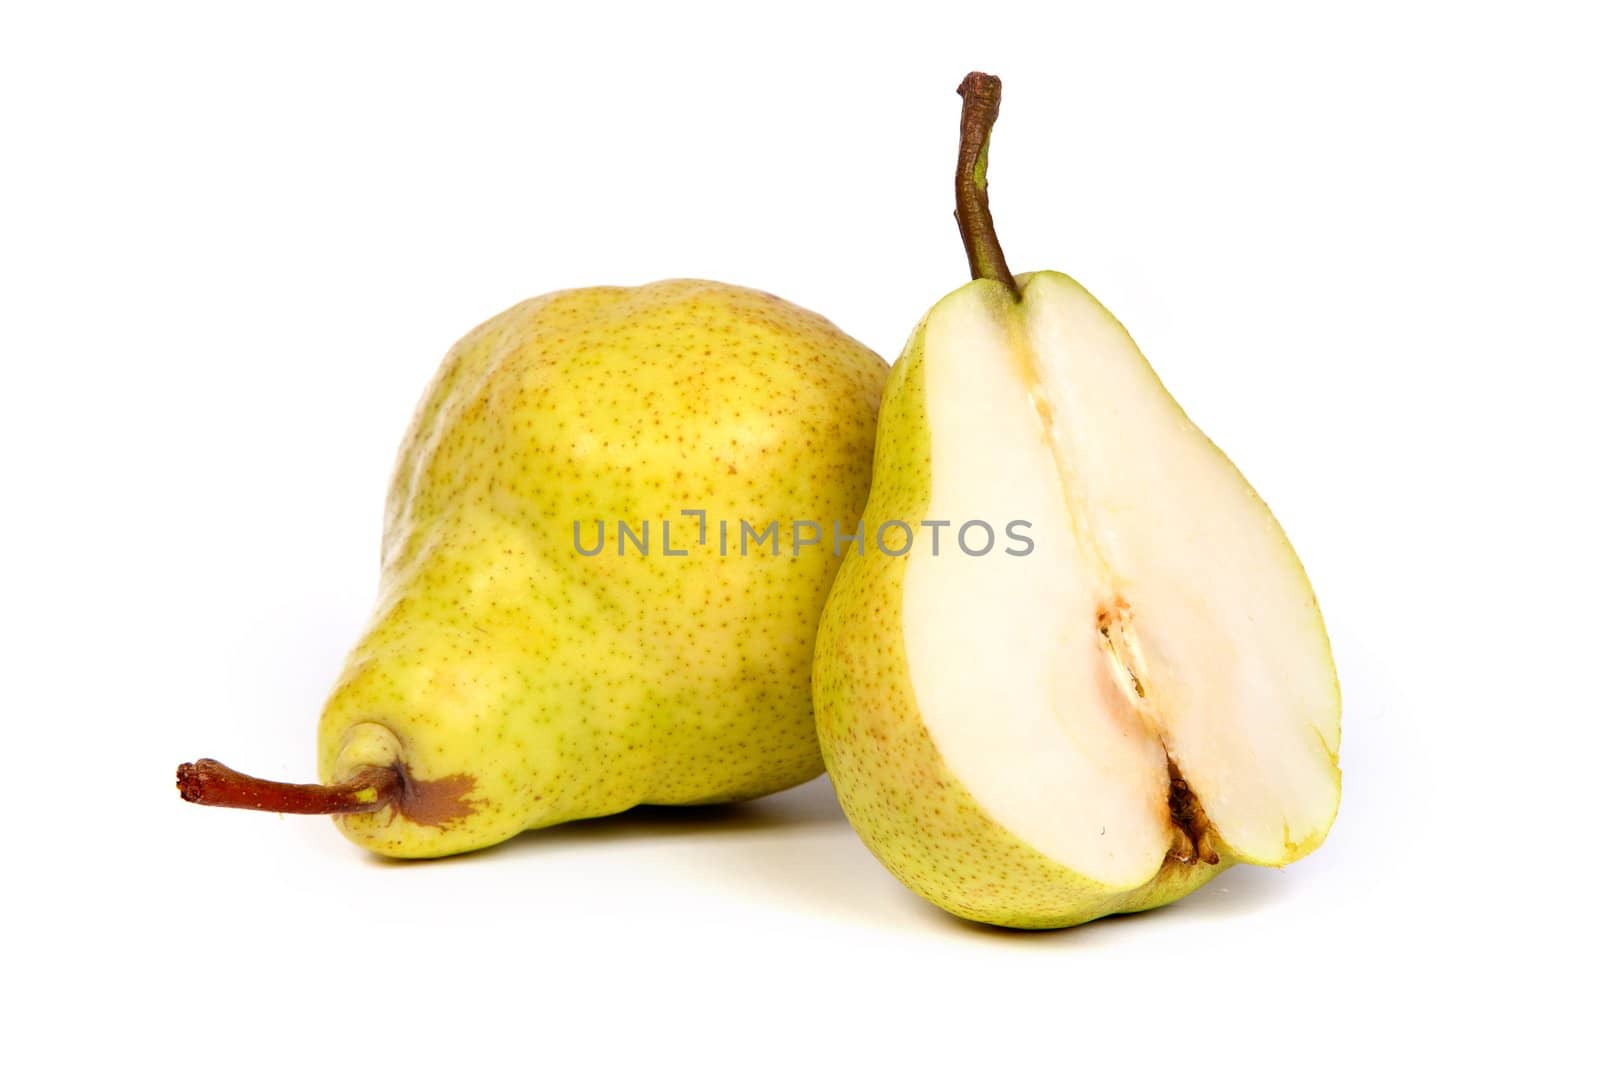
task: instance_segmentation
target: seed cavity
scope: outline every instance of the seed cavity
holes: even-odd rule
[[[1199,863],[1214,865],[1220,862],[1215,832],[1198,798],[1183,776],[1170,751],[1168,740],[1146,680],[1149,676],[1136,633],[1132,608],[1119,596],[1097,612],[1096,626],[1116,684],[1146,730],[1161,743],[1166,759],[1169,782],[1168,805],[1172,828],[1168,859],[1187,866]]]
[[[1143,678],[1146,672],[1141,652],[1132,630],[1132,610],[1125,601],[1119,597],[1115,602],[1099,610],[1096,623],[1103,647],[1113,662],[1117,683],[1131,702],[1144,713],[1147,694]]]
[[[1173,825],[1172,845],[1169,850],[1168,858],[1184,865],[1194,865],[1197,861],[1212,865],[1219,863],[1220,857],[1216,850],[1214,831],[1198,799],[1169,754],[1167,760],[1169,783],[1168,805]]]

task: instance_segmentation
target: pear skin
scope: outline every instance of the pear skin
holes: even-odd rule
[[[794,549],[791,526],[800,520],[853,530],[865,503],[885,363],[824,319],[763,292],[705,281],[668,281],[636,288],[593,288],[554,293],[519,304],[473,330],[451,350],[413,417],[389,491],[379,600],[368,631],[351,653],[320,718],[317,767],[342,833],[365,848],[392,857],[432,857],[486,847],[526,830],[646,805],[705,804],[756,797],[803,783],[823,770],[810,708],[810,679],[816,624],[839,560],[823,545]],[[228,794],[211,764],[189,775],[195,793]],[[762,534],[776,522],[778,537],[741,546],[741,523]]]

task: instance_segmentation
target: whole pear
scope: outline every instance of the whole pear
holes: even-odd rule
[[[825,609],[816,651],[815,714],[827,766],[845,812],[871,851],[910,888],[957,916],[1010,927],[1058,927],[1165,904],[1194,891],[1234,862],[1282,866],[1317,848],[1339,805],[1340,694],[1326,634],[1308,579],[1276,520],[1233,465],[1185,416],[1119,322],[1075,281],[1053,271],[1012,277],[996,239],[986,197],[989,135],[999,104],[999,80],[975,73],[965,81],[957,212],[975,280],[940,300],[916,328],[886,387],[866,521],[874,550],[846,557]]]
[[[650,804],[702,804],[761,796],[806,781],[823,770],[811,712],[810,675],[816,625],[839,558],[826,546],[796,544],[795,522],[855,529],[869,486],[876,414],[887,367],[882,360],[821,317],[765,293],[714,282],[673,280],[636,288],[602,287],[552,293],[517,305],[473,330],[452,348],[414,415],[389,490],[378,603],[368,631],[352,651],[322,714],[318,736],[319,787],[260,782],[208,760],[179,769],[184,796],[199,803],[334,814],[345,836],[375,852],[398,857],[437,857],[492,845],[525,830]]]

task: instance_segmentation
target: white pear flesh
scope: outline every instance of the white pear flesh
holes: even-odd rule
[[[926,413],[931,451],[931,519],[952,521],[937,548],[922,530],[907,557],[904,579],[904,648],[909,679],[928,735],[952,773],[990,817],[1044,856],[1112,890],[1144,886],[1169,860],[1220,851],[1225,859],[1280,866],[1316,848],[1333,822],[1339,799],[1339,691],[1328,643],[1310,583],[1277,521],[1241,475],[1174,402],[1121,324],[1076,282],[1058,273],[1019,278],[1021,300],[996,283],[974,283],[949,296],[928,315],[923,337]],[[987,554],[969,555],[954,541],[958,526],[981,518],[997,529],[1022,519],[1035,546],[1028,555],[1007,554],[1005,537]],[[1175,814],[1174,772],[1204,814],[1186,823]]]

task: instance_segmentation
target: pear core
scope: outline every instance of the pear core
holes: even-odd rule
[[[1043,855],[1111,890],[1147,885],[1166,864],[1235,860],[1280,866],[1314,849],[1328,830],[1338,803],[1339,691],[1315,599],[1297,559],[1272,515],[1231,464],[1177,407],[1119,323],[1077,283],[1059,273],[1019,277],[1021,300],[995,281],[974,281],[931,311],[922,338],[931,467],[930,518],[1029,522],[1036,549],[1026,556],[937,552],[920,540],[906,559],[903,618],[907,671],[924,726],[948,768],[995,821]]]

